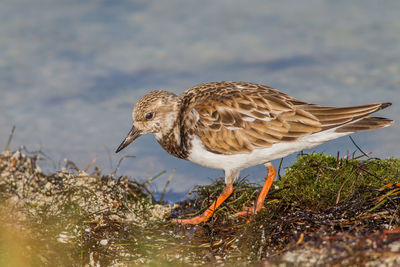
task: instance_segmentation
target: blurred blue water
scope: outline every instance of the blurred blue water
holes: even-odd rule
[[[100,155],[97,162],[107,173],[113,169],[121,156],[127,154],[137,155],[135,159],[127,159],[122,163],[118,174],[145,180],[164,169],[168,171],[154,185],[154,190],[160,191],[172,170],[177,168],[167,199],[176,199],[196,184],[208,183],[210,179],[223,175],[222,171],[211,170],[174,158],[163,151],[151,136],[141,137],[120,155],[113,152],[131,126],[131,108],[140,96],[153,89],[165,89],[180,93],[198,83],[222,80],[238,80],[264,83],[304,100],[327,105],[352,105],[372,102],[391,101],[395,105],[379,114],[396,120],[400,114],[400,15],[400,2],[395,0],[378,3],[372,0],[354,1],[227,1],[139,1],[3,0],[0,12],[0,148],[5,145],[12,125],[17,127],[11,148],[15,149],[20,145],[26,145],[30,150],[41,149],[55,159],[57,168],[63,165],[62,160],[65,156],[84,168],[95,155]],[[354,135],[359,146],[379,157],[400,156],[399,127],[395,125],[382,130]],[[320,146],[314,150],[334,154],[357,150],[347,137]],[[251,180],[261,181],[265,171],[262,165],[243,171],[242,175],[251,174]],[[285,158],[284,166],[289,166],[296,155]],[[43,167],[51,171],[53,165],[49,163]]]

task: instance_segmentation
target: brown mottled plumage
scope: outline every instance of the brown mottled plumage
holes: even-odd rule
[[[300,137],[345,124],[367,115],[388,106],[380,103],[346,108],[324,107],[307,103],[296,99],[274,89],[263,85],[241,82],[221,82],[202,84],[191,88],[180,96],[182,100],[183,121],[193,117],[191,110],[195,110],[199,117],[198,121],[187,126],[194,130],[194,134],[198,135],[207,149],[215,153],[230,154],[249,152],[255,148],[268,147],[275,143],[283,141],[295,141]],[[374,129],[392,123],[387,119],[378,119],[370,128],[366,127],[362,130]]]
[[[152,133],[164,149],[174,156],[194,162],[207,167],[225,170],[227,187],[214,204],[204,214],[194,218],[178,221],[185,224],[195,224],[207,220],[215,210],[231,194],[233,181],[244,168],[267,162],[269,175],[258,201],[253,210],[247,209],[246,211],[254,214],[259,210],[273,180],[274,168],[268,163],[272,160],[306,148],[310,148],[325,142],[355,132],[376,129],[391,125],[393,121],[385,118],[371,117],[370,114],[392,105],[388,103],[378,103],[349,107],[327,107],[311,104],[294,98],[268,86],[243,82],[216,82],[201,84],[191,88],[179,96],[166,91],[153,91],[144,96],[135,106],[133,112],[133,126],[127,137],[118,148],[117,153],[142,134]]]

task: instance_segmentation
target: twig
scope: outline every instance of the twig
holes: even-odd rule
[[[341,152],[337,151],[336,165],[336,167],[337,169],[339,165],[340,153]]]
[[[283,161],[283,158],[281,158],[278,169],[278,180],[281,180],[282,176],[281,178],[280,172]]]
[[[362,155],[360,155],[356,157],[353,157],[354,160],[357,160],[365,156],[364,154]],[[370,155],[373,154],[371,153],[373,152],[369,152],[365,154]]]
[[[10,144],[15,130],[16,126],[14,125],[11,130],[7,143],[5,147],[4,152],[7,151],[8,151],[9,147]]]
[[[351,136],[349,136],[349,137],[352,142],[360,152],[366,156],[368,158],[369,158],[368,154],[363,151],[355,142]]]

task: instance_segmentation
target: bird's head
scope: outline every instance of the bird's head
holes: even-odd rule
[[[174,125],[177,119],[179,111],[179,97],[168,91],[157,90],[149,93],[142,97],[134,107],[132,112],[133,122],[132,127],[127,136],[117,149],[116,154],[123,149],[140,136],[144,134],[154,134],[158,140],[162,138],[162,136],[170,132]]]

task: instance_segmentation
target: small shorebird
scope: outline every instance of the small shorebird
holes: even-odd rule
[[[133,126],[125,139],[117,149],[116,154],[142,134],[154,134],[156,139],[165,150],[174,156],[211,168],[224,170],[226,186],[218,198],[202,215],[189,219],[178,219],[174,221],[184,224],[198,224],[208,220],[219,206],[230,196],[233,190],[232,184],[242,169],[264,163],[268,171],[265,183],[254,207],[246,207],[236,215],[253,215],[262,209],[264,200],[274,180],[276,172],[270,161],[304,149],[311,148],[330,140],[360,131],[377,129],[391,125],[393,121],[385,118],[368,116],[372,113],[390,106],[392,103],[378,103],[347,107],[327,107],[308,103],[294,98],[273,88],[264,85],[244,82],[214,82],[194,86],[179,96],[167,91],[158,90],[150,92],[140,99],[133,109]]]

